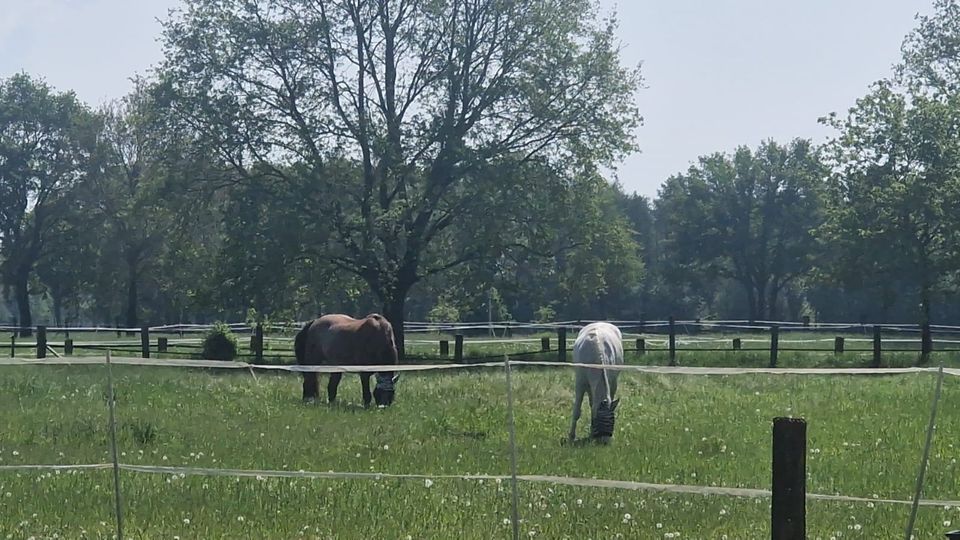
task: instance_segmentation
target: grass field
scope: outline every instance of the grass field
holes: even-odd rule
[[[770,488],[770,420],[776,416],[800,416],[809,420],[808,492],[907,500],[912,496],[935,378],[931,375],[852,377],[743,375],[723,377],[622,373],[617,432],[610,447],[561,445],[569,425],[572,372],[519,367],[514,373],[520,473],[710,486]],[[401,380],[396,405],[386,410],[361,410],[358,377],[348,375],[341,385],[339,406],[299,403],[299,380],[293,375],[220,374],[198,369],[115,367],[121,462],[133,464],[253,469],[442,474],[509,474],[504,377],[501,370],[406,373]],[[505,538],[510,536],[510,490],[507,482],[449,479],[385,479],[377,480],[267,479],[134,473],[121,472],[126,536],[140,538]],[[769,538],[769,500],[520,483],[522,535],[527,538]],[[0,381],[0,465],[102,463],[110,460],[104,367],[4,367]],[[0,472],[0,538],[110,538],[115,529],[111,470],[74,472]],[[902,535],[910,508],[904,505],[808,501],[808,538],[896,538]],[[939,500],[959,499],[960,380],[946,378],[924,497]],[[942,538],[943,531],[960,527],[960,508],[921,507],[916,538]],[[585,414],[580,434],[589,428]]]

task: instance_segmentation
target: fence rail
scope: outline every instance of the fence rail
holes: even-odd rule
[[[641,355],[658,352],[667,353],[670,365],[677,365],[677,353],[698,354],[721,351],[769,353],[769,367],[779,366],[781,352],[842,353],[870,353],[872,367],[881,367],[884,353],[919,353],[920,364],[928,360],[931,354],[960,352],[960,327],[944,325],[857,325],[845,323],[808,323],[761,321],[772,325],[743,324],[739,321],[616,321],[630,342],[624,350]],[[565,321],[551,324],[505,322],[497,323],[409,323],[411,349],[407,351],[405,362],[428,362],[449,361],[463,363],[499,358],[503,351],[490,354],[465,354],[465,347],[496,344],[540,344],[539,348],[509,351],[513,356],[546,358],[553,354],[561,363],[567,360],[569,331],[578,329],[590,321]],[[93,327],[55,328],[35,327],[36,341],[17,342],[18,327],[0,327],[12,332],[9,345],[10,357],[16,356],[18,350],[35,348],[37,358],[43,358],[50,352],[70,356],[76,350],[139,352],[144,359],[154,355],[202,357],[202,340],[189,332],[207,331],[209,325],[167,325],[134,329]],[[278,362],[293,362],[292,333],[300,324],[250,326],[245,323],[234,323],[233,328],[249,333],[249,343],[237,357],[262,362],[265,357]],[[105,330],[141,339],[88,341],[75,341],[71,336],[84,333],[98,333]],[[503,337],[492,338],[475,335],[491,328],[504,328]],[[436,353],[427,355],[415,348],[436,343]],[[513,337],[513,331],[532,331],[536,337]],[[65,334],[62,340],[50,341],[47,336],[54,332]],[[835,334],[831,337],[810,336],[809,331]],[[433,340],[424,339],[427,333],[437,334]],[[848,347],[847,343],[872,345]],[[270,330],[281,334],[268,337]],[[450,346],[451,336],[454,342],[453,355]]]

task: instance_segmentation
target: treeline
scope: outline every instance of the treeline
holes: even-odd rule
[[[95,108],[27,73],[0,80],[0,275],[4,289],[0,318],[23,324],[150,324],[252,319],[302,319],[323,312],[382,312],[401,328],[405,318],[442,320],[708,317],[885,321],[960,321],[960,53],[960,3],[940,0],[904,42],[902,62],[844,114],[820,119],[835,128],[836,137],[820,147],[805,141],[755,141],[732,152],[711,154],[665,181],[654,201],[607,182],[598,172],[635,148],[631,133],[642,121],[633,99],[642,81],[639,69],[622,66],[613,37],[616,21],[596,19],[590,0],[475,3],[467,0],[335,3],[299,0],[190,0],[164,23],[165,60],[124,99]]]

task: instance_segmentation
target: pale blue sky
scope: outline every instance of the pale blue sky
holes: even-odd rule
[[[698,156],[716,151],[730,151],[740,144],[755,146],[765,137],[785,142],[797,136],[823,140],[831,131],[817,123],[817,118],[832,111],[844,112],[874,81],[889,75],[891,67],[898,59],[901,41],[914,25],[915,13],[930,13],[930,0],[600,0],[603,11],[618,6],[625,60],[631,64],[642,61],[647,87],[638,94],[638,103],[646,122],[637,132],[641,152],[628,158],[620,168],[619,178],[627,189],[651,196],[669,175],[685,170]],[[59,89],[71,89],[91,105],[121,96],[130,89],[129,76],[145,72],[161,58],[158,18],[162,18],[178,0],[0,0],[0,78],[23,70],[42,77]]]

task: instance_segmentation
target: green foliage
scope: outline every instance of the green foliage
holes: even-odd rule
[[[211,149],[256,194],[241,197],[229,216],[238,218],[239,261],[229,268],[263,267],[265,260],[288,269],[290,263],[269,250],[300,229],[283,222],[289,217],[301,217],[318,254],[336,270],[362,278],[393,320],[402,319],[407,294],[416,283],[470,262],[499,257],[515,244],[534,240],[538,217],[567,213],[568,207],[545,205],[555,190],[565,193],[578,175],[613,161],[634,147],[632,130],[641,122],[633,98],[640,83],[639,70],[622,67],[614,36],[615,20],[597,20],[587,0],[473,3],[448,0],[395,9],[378,9],[373,3],[331,4],[322,10],[309,0],[286,0],[282,9],[268,0],[190,0],[164,24],[166,59],[160,70],[184,130],[202,133],[201,147]],[[257,206],[267,199],[279,200],[283,214],[263,213]],[[272,286],[284,287],[288,281],[273,270],[263,273]],[[276,233],[263,242],[251,237],[266,229]],[[291,192],[289,197],[270,188],[276,183]],[[266,300],[279,296],[255,286]],[[280,249],[281,255],[291,258],[296,251]],[[361,69],[352,68],[359,53]],[[356,38],[366,44],[358,53]]]
[[[817,253],[815,238],[811,231],[820,221],[822,179],[825,172],[817,154],[808,141],[796,140],[785,146],[766,140],[754,151],[742,146],[731,156],[719,153],[704,157],[686,173],[673,176],[663,186],[656,204],[657,218],[665,235],[662,250],[675,280],[693,283],[724,278],[733,280],[742,286],[748,300],[751,319],[761,319],[777,316],[778,303],[786,288],[810,269]]]
[[[550,305],[544,305],[537,308],[533,322],[538,323],[551,323],[556,321],[556,310]]]
[[[61,225],[75,195],[74,189],[85,179],[92,168],[98,130],[97,120],[72,92],[57,92],[43,81],[23,73],[0,81],[0,282],[14,289],[22,325],[32,325],[28,289],[37,262],[44,253],[52,231]]]
[[[227,324],[218,322],[204,335],[202,356],[204,359],[215,360],[231,361],[236,357],[237,351],[237,339]]]
[[[435,304],[430,310],[427,316],[427,320],[431,322],[460,322],[460,311],[456,305],[444,296],[440,296],[437,300]]]
[[[830,178],[825,220],[819,235],[830,247],[830,257],[824,261],[824,272],[838,280],[855,286],[876,287],[892,299],[892,286],[901,280],[919,292],[921,304],[920,320],[928,320],[932,298],[951,283],[960,262],[960,240],[956,233],[960,226],[960,108],[960,94],[945,100],[901,93],[890,82],[879,82],[843,119],[832,117],[825,120],[840,132],[830,145],[830,157],[836,173]]]

